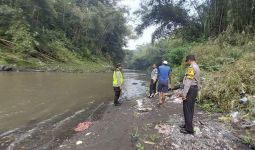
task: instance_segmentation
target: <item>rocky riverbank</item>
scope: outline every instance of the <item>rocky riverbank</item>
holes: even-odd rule
[[[121,107],[115,107],[109,104],[108,108],[101,119],[92,123],[90,127],[82,132],[78,132],[76,135],[69,139],[67,139],[55,149],[62,150],[127,150],[137,149],[140,150],[176,150],[205,149],[211,149],[220,150],[224,149],[229,150],[251,149],[251,148],[243,144],[238,136],[236,131],[230,126],[224,124],[218,121],[220,114],[212,114],[206,113],[197,108],[195,111],[194,121],[195,131],[195,135],[184,135],[179,132],[179,125],[183,123],[182,107],[181,100],[173,94],[167,99],[167,103],[161,108],[156,107],[157,98],[152,99],[142,98],[136,100],[124,102]]]

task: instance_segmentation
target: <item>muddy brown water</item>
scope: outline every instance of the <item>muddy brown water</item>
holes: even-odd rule
[[[74,134],[73,128],[80,122],[86,120],[93,121],[100,118],[106,108],[113,99],[112,78],[112,73],[86,73],[82,74],[66,73],[43,73],[21,72],[11,72],[9,73],[0,73],[0,149],[51,149]],[[145,74],[130,70],[125,70],[124,74],[125,80],[124,93],[121,99],[124,100],[130,100],[144,95],[146,90],[146,82],[147,78]]]

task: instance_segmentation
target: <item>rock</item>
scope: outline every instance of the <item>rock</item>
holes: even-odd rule
[[[248,122],[245,123],[240,126],[243,128],[247,128],[245,129],[250,128],[254,126],[255,126],[255,119],[254,121]]]
[[[15,69],[11,66],[5,65],[0,65],[0,71],[13,71]]]
[[[180,147],[180,146],[174,143],[172,143],[172,147],[173,145],[175,149],[181,148]]]
[[[141,112],[147,112],[152,111],[152,108],[148,108],[150,107],[146,108],[138,108],[138,111]]]

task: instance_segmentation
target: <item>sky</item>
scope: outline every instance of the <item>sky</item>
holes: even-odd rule
[[[138,23],[141,22],[139,18],[136,15],[132,14],[140,8],[140,4],[142,0],[122,0],[119,4],[120,6],[124,6],[128,7],[130,11],[130,15],[128,17],[128,25],[131,25],[134,29]],[[129,39],[127,45],[126,49],[135,50],[136,50],[137,46],[147,44],[151,42],[151,38],[152,34],[155,30],[156,28],[155,26],[151,26],[144,30],[144,34],[140,36],[136,39]]]

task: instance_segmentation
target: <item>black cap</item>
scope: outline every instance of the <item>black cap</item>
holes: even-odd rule
[[[185,62],[186,60],[186,62],[190,60],[192,61],[196,61],[195,56],[193,55],[188,55],[186,58]]]
[[[120,64],[122,63],[118,63],[116,66],[116,68],[123,66]]]

